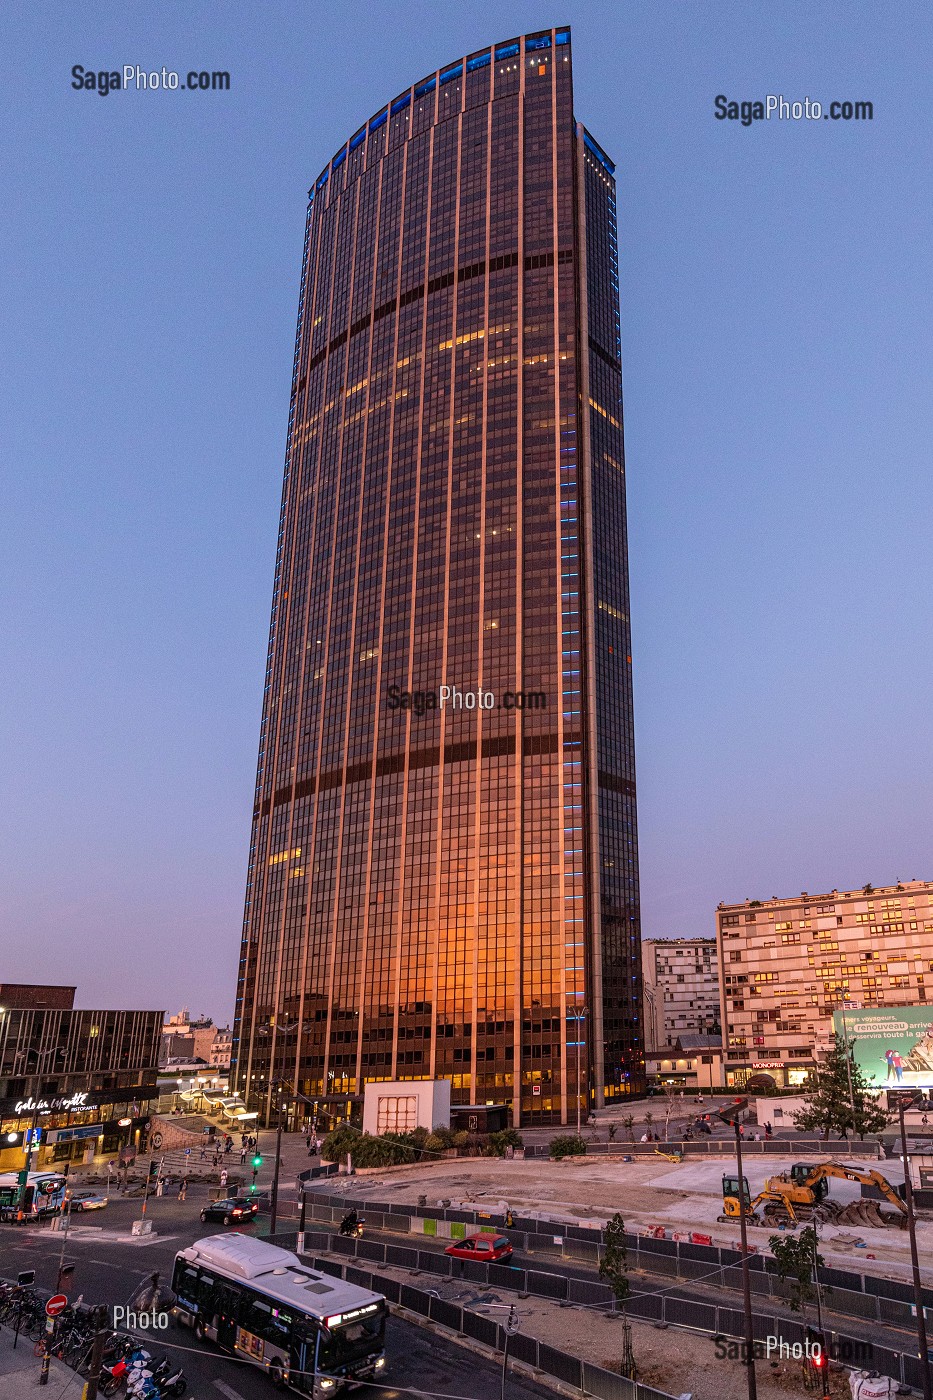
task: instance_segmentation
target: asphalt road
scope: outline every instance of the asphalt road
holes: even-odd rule
[[[77,1266],[65,1290],[73,1302],[82,1294],[86,1303],[124,1304],[155,1269],[169,1283],[176,1252],[203,1235],[223,1231],[223,1226],[202,1225],[198,1214],[207,1192],[192,1187],[184,1204],[173,1198],[150,1200],[147,1213],[158,1233],[152,1243],[120,1242],[80,1233],[82,1225],[128,1233],[141,1208],[139,1200],[112,1200],[108,1208],[77,1219],[78,1233],[68,1235],[65,1258]],[[364,1400],[396,1400],[414,1389],[424,1396],[456,1396],[468,1400],[498,1400],[501,1374],[496,1364],[434,1333],[390,1316],[387,1328],[385,1385],[360,1387],[356,1393]],[[190,1331],[172,1322],[168,1330],[153,1333],[149,1346],[155,1356],[167,1353],[182,1362],[189,1384],[187,1400],[269,1400],[280,1394],[266,1376],[251,1366],[198,1343]],[[35,1268],[37,1287],[55,1289],[63,1236],[45,1229],[0,1225],[0,1270],[7,1277],[27,1268]],[[511,1375],[505,1391],[510,1400],[553,1400],[553,1392]]]

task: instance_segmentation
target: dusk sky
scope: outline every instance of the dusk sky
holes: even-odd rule
[[[308,185],[349,134],[414,79],[484,45],[553,24],[572,23],[576,111],[617,164],[643,926],[645,936],[713,935],[716,902],[933,877],[930,611],[933,564],[931,217],[933,12],[926,0],[872,7],[807,3],[471,3],[96,3],[6,7],[3,18],[2,418],[0,832],[0,980],[78,983],[78,1005],[162,1007],[232,1017]],[[74,91],[72,65],[96,71],[139,67],[230,71],[229,93]],[[873,121],[717,121],[716,95],[741,100],[871,101]]]

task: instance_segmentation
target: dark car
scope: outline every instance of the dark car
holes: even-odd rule
[[[445,1248],[445,1254],[458,1259],[471,1259],[480,1262],[503,1262],[509,1260],[512,1254],[512,1246],[507,1237],[488,1234],[477,1234],[454,1242]]]
[[[201,1209],[200,1216],[202,1222],[213,1221],[220,1221],[225,1225],[249,1223],[257,1213],[257,1206],[255,1202],[247,1198],[228,1198],[215,1201]]]

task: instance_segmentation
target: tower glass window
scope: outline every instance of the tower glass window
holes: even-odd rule
[[[635,790],[614,168],[600,146],[573,118],[571,37],[565,28],[509,40],[445,66],[387,102],[333,157],[310,190],[234,1033],[234,1084],[269,1114],[277,1083],[338,1118],[351,1111],[366,1081],[449,1077],[453,1103],[508,1102],[515,1122],[559,1122],[644,1086]]]

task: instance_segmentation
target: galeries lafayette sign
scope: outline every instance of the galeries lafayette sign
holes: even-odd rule
[[[60,1097],[36,1100],[31,1097],[17,1102],[14,1109],[14,1113],[42,1113],[77,1110],[96,1106],[88,1103],[88,1092],[81,1092],[68,1097]]]

